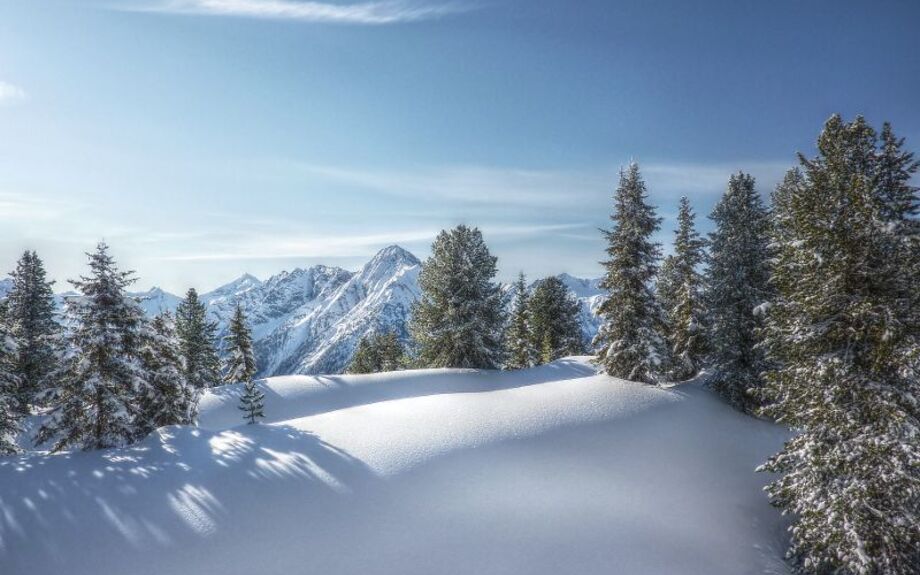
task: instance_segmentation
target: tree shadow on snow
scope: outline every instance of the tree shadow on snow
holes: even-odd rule
[[[246,425],[218,433],[185,426],[163,427],[138,444],[128,448],[49,455],[16,456],[0,459],[0,573],[25,572],[38,553],[63,566],[75,560],[93,563],[83,550],[101,547],[129,554],[145,548],[170,547],[179,541],[247,528],[264,510],[284,506],[295,515],[329,504],[330,499],[347,497],[358,485],[380,481],[367,465],[310,433],[285,425]]]

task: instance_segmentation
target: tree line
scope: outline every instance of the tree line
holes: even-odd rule
[[[878,132],[860,116],[848,123],[835,114],[824,124],[813,159],[802,155],[764,203],[750,174],[734,173],[710,216],[716,228],[705,240],[695,231],[695,216],[687,198],[681,198],[673,254],[661,260],[661,247],[651,239],[661,226],[636,163],[622,170],[614,197],[612,229],[604,232],[607,254],[601,286],[610,294],[598,310],[603,322],[593,343],[598,368],[612,376],[645,383],[692,378],[706,367],[709,386],[738,410],[792,427],[796,435],[759,469],[775,474],[767,490],[773,504],[792,516],[790,559],[805,573],[914,574],[920,572],[920,230],[918,190],[911,182],[920,165],[887,123]],[[573,316],[557,280],[547,278],[530,294],[522,277],[514,286],[510,315],[505,313],[500,287],[494,282],[496,264],[477,229],[461,226],[439,234],[420,275],[421,296],[409,321],[415,365],[427,367],[524,368],[571,351],[563,324]]]
[[[196,423],[199,397],[204,389],[225,383],[245,382],[240,406],[250,423],[262,416],[262,396],[251,381],[257,372],[250,333],[242,310],[238,307],[223,342],[216,341],[217,323],[207,318],[207,311],[194,289],[190,289],[174,314],[166,311],[151,319],[126,289],[137,280],[131,271],[120,271],[105,242],[88,255],[89,274],[70,281],[78,294],[65,297],[63,317],[58,318],[52,288],[41,260],[34,251],[25,251],[11,275],[13,287],[0,305],[0,453],[15,453],[23,419],[33,413],[45,415],[33,439],[39,445],[48,444],[53,452],[71,448],[94,449],[126,445],[142,438],[160,426]],[[223,361],[217,351],[222,342]]]

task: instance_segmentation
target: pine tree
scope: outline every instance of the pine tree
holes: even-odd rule
[[[611,294],[599,307],[598,312],[604,322],[601,326],[595,339],[595,344],[599,349],[597,360],[607,374],[617,377],[650,383],[656,381],[667,362],[667,347],[664,337],[664,317],[650,285],[657,272],[657,261],[660,249],[650,238],[659,228],[661,219],[655,216],[654,208],[646,203],[646,189],[637,164],[633,163],[620,174],[620,182],[615,194],[615,213],[610,217],[615,224],[614,230],[603,232],[609,245],[606,249],[609,259],[602,263],[607,271],[599,286]]]
[[[16,347],[14,367],[19,383],[16,399],[19,411],[24,414],[29,414],[29,404],[34,403],[40,394],[52,386],[54,378],[59,375],[62,332],[55,318],[55,305],[52,287],[54,282],[46,280],[46,273],[42,262],[34,251],[25,251],[19,260],[15,271],[11,273],[12,287],[8,295],[10,332]]]
[[[513,296],[510,315],[505,338],[507,349],[507,358],[505,367],[509,369],[522,369],[533,366],[536,362],[537,354],[530,332],[531,317],[530,306],[530,298],[524,275],[522,271],[513,287]]]
[[[256,424],[258,419],[264,418],[264,395],[257,387],[254,380],[250,379],[245,382],[243,395],[241,395],[239,408],[244,414],[244,419],[250,424]]]
[[[224,346],[226,361],[223,371],[224,375],[223,383],[249,382],[257,372],[256,362],[253,350],[251,333],[244,312],[238,303],[230,323],[228,332],[224,339]]]
[[[149,384],[141,398],[141,426],[145,433],[162,426],[181,424],[189,425],[194,424],[197,417],[197,407],[200,391],[188,384],[183,371],[179,343],[172,314],[167,311],[157,316],[151,321],[142,352],[143,362]]]
[[[441,231],[432,246],[432,254],[424,264],[419,275],[421,298],[414,304],[409,328],[417,346],[419,364],[423,367],[448,367],[493,369],[499,367],[503,361],[502,330],[504,322],[503,299],[500,287],[493,282],[497,259],[491,255],[478,229],[461,225],[449,231]]]
[[[140,353],[145,333],[145,315],[137,302],[126,293],[126,287],[135,281],[130,271],[119,271],[105,243],[99,243],[95,252],[89,254],[90,275],[70,282],[82,295],[71,298],[67,304],[68,322],[71,326],[65,374],[58,386],[50,391],[52,411],[38,432],[37,443],[54,442],[51,450],[56,451],[69,447],[92,449],[124,445],[138,438],[141,432],[139,425],[139,399],[146,391],[148,384]]]
[[[541,349],[541,363],[547,363],[568,355],[577,355],[583,353],[585,347],[578,317],[580,310],[580,305],[559,277],[552,276],[537,282],[530,300],[530,339],[534,348]]]
[[[707,308],[713,373],[709,384],[729,402],[743,411],[750,412],[759,405],[753,391],[762,387],[762,373],[767,367],[761,350],[758,346],[761,321],[757,310],[770,299],[769,278],[769,239],[770,223],[769,214],[755,188],[755,182],[752,176],[740,172],[730,177],[727,190],[714,209],[710,217],[716,225],[716,230],[710,234],[710,251],[707,281],[708,287]]]
[[[655,289],[656,297],[668,323],[668,329],[669,335],[673,325],[672,312],[677,306],[680,280],[676,263],[676,259],[674,255],[668,255],[664,259],[658,273]]]
[[[761,469],[782,475],[767,487],[774,504],[795,516],[791,554],[811,573],[916,574],[920,565],[920,382],[920,307],[916,306],[919,280],[916,271],[917,254],[911,246],[917,235],[918,195],[909,180],[920,166],[885,126],[881,140],[861,116],[848,124],[835,115],[828,120],[818,140],[818,156],[810,160],[800,155],[801,173],[790,173],[774,195],[776,219],[773,234],[776,251],[773,282],[779,292],[768,311],[765,346],[775,367],[768,372],[763,413],[798,431]]]
[[[7,301],[0,301],[0,456],[15,453],[19,451],[16,439],[21,430],[20,422],[22,417],[22,413],[18,406],[20,385],[16,368],[16,350],[15,343],[10,333]]]
[[[673,276],[667,280],[670,284],[667,289],[673,290],[673,294],[666,296],[673,299],[665,310],[668,321],[668,339],[671,345],[671,377],[678,380],[683,380],[694,376],[699,371],[707,348],[704,327],[705,306],[703,300],[703,278],[699,270],[705,256],[704,249],[705,242],[701,239],[694,226],[695,215],[690,206],[689,201],[685,196],[680,199],[678,222],[674,246],[675,252],[668,271]]]
[[[199,300],[196,289],[188,289],[186,296],[176,309],[176,329],[179,339],[186,380],[194,388],[199,390],[219,385],[221,381],[220,361],[216,345],[217,322],[208,320],[205,305]]]
[[[361,339],[349,365],[346,371],[352,374],[365,374],[392,371],[403,369],[407,363],[405,349],[395,332],[387,332],[380,334],[375,333],[366,336]]]

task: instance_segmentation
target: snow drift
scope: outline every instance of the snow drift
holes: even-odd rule
[[[217,389],[203,398],[200,428],[165,427],[134,447],[97,452],[16,456],[0,460],[0,573],[216,574],[239,573],[407,574],[604,573],[732,574],[784,573],[785,523],[760,490],[767,479],[752,470],[788,437],[784,429],[738,414],[694,383],[666,389],[597,376],[586,358],[568,358],[543,367],[517,372],[426,370],[364,376],[286,376],[259,382],[266,395],[266,424],[240,425],[237,385]]]

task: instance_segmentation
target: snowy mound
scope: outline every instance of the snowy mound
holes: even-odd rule
[[[365,376],[285,376],[262,381],[268,419],[263,425],[239,425],[238,387],[217,388],[202,400],[201,428],[165,427],[135,447],[98,452],[23,456],[0,459],[0,573],[224,574],[228,573],[419,574],[669,573],[704,574],[783,573],[782,553],[786,545],[785,524],[760,490],[766,479],[752,470],[787,437],[783,429],[736,413],[694,384],[666,389],[599,377],[585,358],[570,358],[526,371],[425,370]]]

